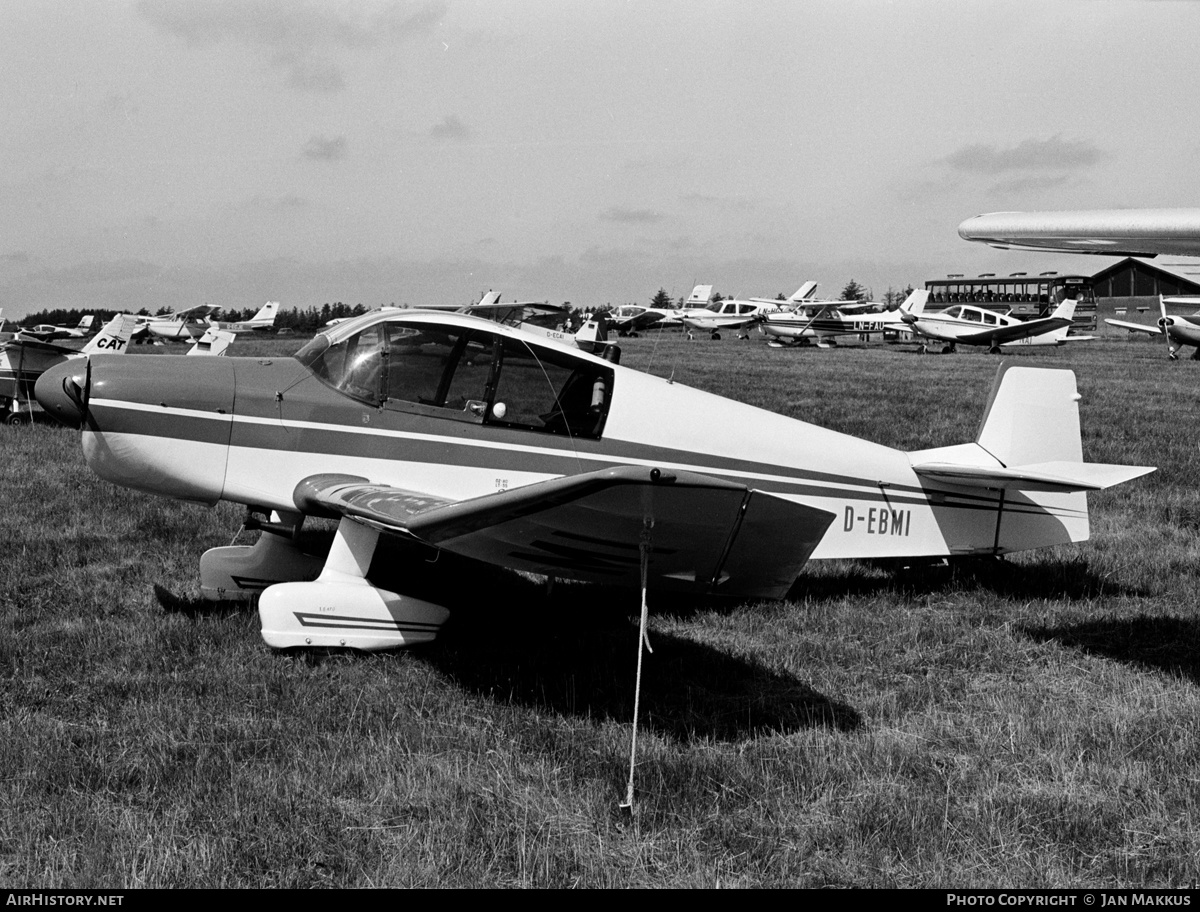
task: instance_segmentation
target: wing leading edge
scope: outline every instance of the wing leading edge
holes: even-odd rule
[[[293,495],[298,508],[309,514],[347,517],[376,529],[428,543],[465,556],[516,569],[572,579],[636,586],[640,584],[640,547],[644,541],[650,549],[650,585],[696,588],[743,597],[783,597],[834,518],[833,514],[706,475],[627,466],[559,478],[462,501],[444,499],[344,475],[316,475],[302,481]]]

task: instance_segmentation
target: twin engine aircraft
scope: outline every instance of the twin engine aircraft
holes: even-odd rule
[[[200,559],[201,591],[211,599],[257,598],[263,638],[270,646],[386,649],[434,639],[449,609],[380,585],[371,565],[382,536],[551,577],[626,585],[644,591],[667,588],[748,598],[785,596],[809,558],[907,558],[994,555],[1085,540],[1089,534],[1087,493],[1141,476],[1153,468],[1083,462],[1075,375],[1069,370],[1001,365],[978,436],[971,443],[913,452],[892,449],[622,367],[614,345],[601,357],[468,314],[391,309],[365,314],[324,330],[290,358],[96,357],[51,368],[37,381],[36,396],[46,410],[80,426],[87,464],[104,479],[145,492],[209,505],[224,499],[270,517],[257,544],[210,549]],[[303,553],[296,536],[307,516],[335,519],[338,527],[327,556]]]
[[[1069,335],[1077,302],[1072,299],[1063,300],[1048,317],[1024,321],[1012,316],[967,304],[954,305],[941,311],[925,312],[924,308],[928,297],[928,291],[914,292],[900,309],[900,317],[912,333],[920,338],[920,352],[928,351],[928,340],[944,342],[943,353],[955,352],[957,344],[987,346],[990,353],[1000,353],[1002,346],[1053,345],[1058,346],[1074,341],[1088,341],[1095,337]]]

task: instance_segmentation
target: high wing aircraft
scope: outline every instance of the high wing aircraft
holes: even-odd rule
[[[72,327],[58,325],[42,324],[20,330],[17,334],[17,338],[26,341],[50,342],[70,338],[85,338],[90,332],[95,316],[90,314],[84,316],[76,326]]]
[[[641,587],[668,588],[750,597],[783,597],[809,558],[904,558],[999,554],[1085,540],[1089,534],[1087,493],[1141,476],[1153,469],[1083,462],[1075,378],[1071,371],[1001,364],[978,436],[972,443],[914,452],[899,451],[699,391],[471,314],[411,310],[371,312],[323,331],[290,358],[95,357],[54,367],[37,381],[37,399],[47,411],[81,425],[85,460],[100,477],[137,490],[198,503],[233,502],[270,517],[257,544],[211,549],[200,559],[201,591],[210,598],[257,598],[263,638],[271,647],[347,647],[375,651],[434,639],[449,609],[384,587],[369,579],[380,535],[546,576]],[[310,515],[338,520],[332,548],[324,558],[303,553],[295,536]]]
[[[1161,317],[1156,324],[1151,325],[1112,319],[1104,319],[1107,324],[1133,332],[1165,336],[1169,360],[1177,360],[1179,351],[1185,344],[1198,347],[1192,356],[1192,360],[1200,360],[1200,310],[1190,315],[1168,315],[1167,304],[1177,304],[1193,306],[1200,304],[1200,299],[1192,297],[1166,297],[1159,295]]]
[[[138,317],[139,327],[134,336],[148,334],[156,338],[171,341],[190,341],[204,335],[209,325],[209,318],[221,308],[216,305],[203,304],[164,315],[149,317]]]
[[[616,330],[619,336],[637,337],[641,331],[654,327],[661,328],[670,325],[674,314],[672,310],[641,305],[626,304],[616,308],[607,314],[612,328]],[[674,320],[675,325],[679,325],[678,320]]]
[[[136,324],[136,317],[119,314],[111,320],[82,349],[75,349],[33,339],[14,338],[0,347],[0,414],[5,422],[10,424],[23,423],[29,416],[20,410],[20,402],[33,399],[36,380],[47,370],[56,365],[71,360],[87,359],[91,355],[99,353],[119,354],[125,351]]]
[[[924,312],[928,291],[913,293],[900,310],[900,316],[911,332],[921,338],[920,349],[924,354],[928,347],[928,340],[944,341],[943,353],[954,352],[957,344],[987,346],[990,353],[999,353],[1002,346],[1031,345],[1062,345],[1072,341],[1086,341],[1095,338],[1090,336],[1068,336],[1077,301],[1071,299],[1063,300],[1050,316],[1026,321],[971,305],[954,305],[938,312]]]
[[[768,345],[775,347],[806,345],[815,342],[818,347],[824,348],[836,343],[836,337],[846,335],[862,336],[907,329],[899,311],[889,311],[881,304],[873,302],[862,302],[836,301],[804,302],[786,311],[764,314],[758,329],[768,337]],[[903,304],[908,305],[918,293],[914,291]]]
[[[267,331],[273,329],[279,306],[279,302],[267,302],[250,320],[231,322],[216,321],[210,320],[209,325],[215,325],[217,329],[236,334],[257,331]]]

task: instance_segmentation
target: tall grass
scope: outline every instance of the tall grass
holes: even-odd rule
[[[455,612],[441,639],[430,647],[388,654],[276,653],[262,645],[252,610],[199,601],[196,563],[203,548],[228,543],[241,519],[232,506],[206,510],[115,489],[83,466],[76,433],[44,425],[4,429],[0,657],[0,880],[8,887],[267,886],[1182,886],[1200,881],[1197,798],[1200,793],[1200,631],[1195,603],[1200,505],[1191,474],[1197,448],[1192,416],[1200,364],[1166,362],[1160,345],[1115,336],[1072,348],[1018,354],[1021,363],[1074,366],[1079,378],[1087,459],[1159,465],[1157,474],[1091,497],[1094,538],[1088,543],[973,565],[892,573],[851,560],[809,565],[787,601],[734,603],[654,597],[646,668],[636,816],[621,813],[632,710],[637,598],[626,592],[561,583],[549,591],[530,579],[444,556],[434,565],[399,550],[395,557],[413,591],[435,591]],[[755,341],[689,342],[671,335],[622,341],[623,363],[895,447],[924,448],[972,439],[998,360],[980,352],[919,356],[909,348],[877,345],[824,351],[774,351]],[[243,353],[277,353],[295,342],[239,343]]]

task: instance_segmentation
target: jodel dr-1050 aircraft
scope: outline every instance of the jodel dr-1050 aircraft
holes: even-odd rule
[[[1086,493],[1143,475],[1151,468],[1087,463],[1082,458],[1075,376],[1068,370],[1001,365],[975,442],[915,452],[896,450],[712,395],[475,316],[442,312],[377,311],[328,328],[289,358],[94,357],[53,368],[36,383],[37,400],[50,412],[82,426],[82,446],[91,469],[115,484],[208,505],[224,499],[272,516],[256,545],[213,548],[201,557],[201,591],[213,598],[257,597],[264,638],[273,647],[324,646],[379,650],[432,639],[449,614],[445,607],[381,588],[368,579],[380,534],[551,577],[629,585],[644,590],[671,587],[743,597],[783,597],[809,558],[888,558],[999,554],[1084,540],[1090,535]],[[339,519],[331,550],[324,559],[301,553],[293,538],[306,515]]]

